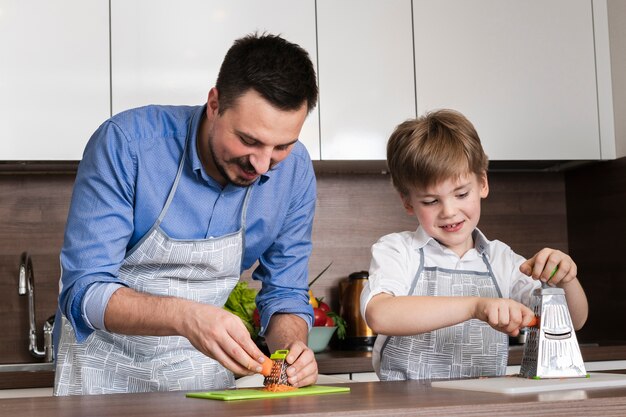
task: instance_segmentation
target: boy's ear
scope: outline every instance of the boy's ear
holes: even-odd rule
[[[404,208],[408,215],[415,215],[414,210],[412,205],[410,201],[410,197],[406,195],[401,193],[400,197],[403,203]]]
[[[483,172],[479,179],[480,187],[480,197],[484,199],[488,196],[489,192],[489,187],[487,173]]]

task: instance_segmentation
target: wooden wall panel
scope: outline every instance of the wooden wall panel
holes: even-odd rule
[[[17,296],[17,278],[20,253],[26,249],[30,252],[34,261],[37,301],[37,325],[40,330],[47,317],[55,311],[60,270],[58,258],[75,174],[24,173],[0,174],[0,317],[1,323],[0,363],[32,361],[27,351],[28,311],[27,298]],[[320,173],[318,177],[318,200],[313,235],[314,249],[309,268],[310,275],[314,276],[332,261],[332,267],[312,288],[318,297],[324,297],[334,309],[338,309],[338,283],[352,272],[369,269],[370,246],[383,234],[416,228],[415,218],[406,215],[387,175],[377,174],[340,174]],[[548,245],[567,251],[567,238],[564,181],[561,173],[491,173],[490,178],[491,193],[483,205],[483,216],[479,226],[490,238],[504,241],[524,256],[529,256],[542,247]],[[249,271],[243,277],[249,280]]]
[[[58,293],[58,282],[60,274],[59,256],[74,177],[73,175],[53,174],[29,174],[9,175],[0,175],[0,322],[2,343],[0,343],[0,363],[24,362],[35,361],[28,352],[28,296],[18,296],[18,279],[20,256],[23,251],[29,251],[33,262],[36,302],[36,318],[39,335],[39,348],[43,349],[43,337],[41,331],[43,324],[48,317],[55,313]]]
[[[338,283],[352,272],[369,269],[370,247],[380,237],[389,233],[417,228],[416,218],[406,215],[396,192],[393,188],[387,175],[329,175],[319,174],[318,179],[318,203],[313,235],[314,247],[309,270],[312,277],[332,260],[334,264],[313,287],[314,293],[331,300],[331,307],[338,308]],[[490,174],[490,195],[483,202],[481,220],[478,226],[490,240],[497,239],[505,242],[521,255],[528,257],[540,249],[547,246],[568,251],[564,181],[562,173],[507,173],[497,172]]]
[[[577,263],[580,280],[587,293],[590,309],[588,322],[577,334],[582,341],[596,341],[614,344],[626,342],[626,304],[624,300],[626,293],[626,158],[616,160],[599,163],[571,171],[566,174],[566,197],[568,212],[569,244],[572,256]]]

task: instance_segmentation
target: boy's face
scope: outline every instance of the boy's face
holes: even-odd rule
[[[472,234],[480,219],[481,199],[487,197],[489,190],[486,173],[480,176],[468,173],[456,179],[450,179],[423,190],[419,189],[413,189],[408,196],[401,197],[408,215],[414,215],[428,235],[432,237],[461,257],[474,246]]]

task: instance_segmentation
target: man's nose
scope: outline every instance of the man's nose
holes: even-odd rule
[[[265,148],[259,150],[251,155],[250,156],[250,162],[254,168],[257,174],[261,175],[266,173],[269,169],[271,165],[273,150],[272,148]]]

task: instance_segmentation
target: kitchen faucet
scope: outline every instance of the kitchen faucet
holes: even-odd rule
[[[52,362],[53,358],[52,337],[52,331],[53,327],[50,318],[44,325],[44,346],[43,350],[38,350],[36,329],[35,312],[34,275],[31,257],[27,252],[22,252],[19,270],[18,289],[19,296],[28,295],[29,309],[29,350],[32,356],[36,358],[45,358],[45,362]]]

